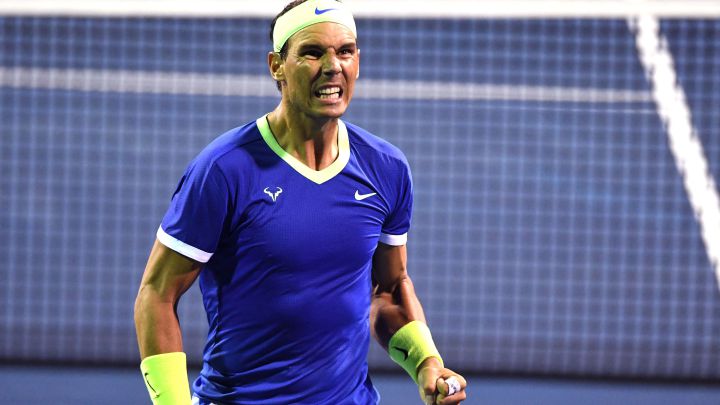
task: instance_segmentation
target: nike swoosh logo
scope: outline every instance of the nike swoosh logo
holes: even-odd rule
[[[145,372],[143,376],[144,376],[145,381],[150,389],[152,390],[155,395],[155,398],[158,398],[159,396],[157,393],[157,392],[152,386],[149,381],[147,377],[148,377],[149,373]]]
[[[325,13],[329,11],[336,10],[337,10],[336,8],[320,9],[319,10],[316,6],[315,13],[316,15],[320,15]]]
[[[359,201],[368,198],[377,194],[378,193],[360,194],[359,195],[359,190],[356,190],[355,195],[354,194],[355,199]]]
[[[408,350],[406,350],[396,346],[393,346],[393,348],[399,351],[404,354],[404,360],[407,360],[408,356]]]

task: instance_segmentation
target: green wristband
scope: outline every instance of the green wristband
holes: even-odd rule
[[[186,355],[182,352],[174,352],[150,356],[145,358],[141,363],[140,367],[144,380],[152,401],[153,405],[190,405],[191,401],[186,364]]]
[[[426,324],[420,321],[413,321],[400,328],[391,338],[388,345],[388,350],[391,358],[403,368],[413,379],[417,384],[417,369],[424,360],[430,357],[436,357],[442,365],[442,359],[434,343],[429,329]]]

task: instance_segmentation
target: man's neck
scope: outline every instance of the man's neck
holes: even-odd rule
[[[275,110],[268,115],[268,121],[272,132],[279,145],[287,152],[313,170],[322,170],[334,162],[338,156],[338,118],[332,118],[320,120],[298,114],[293,114],[281,104]]]

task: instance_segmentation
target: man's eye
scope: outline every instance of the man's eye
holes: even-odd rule
[[[320,58],[322,55],[323,54],[319,51],[315,50],[306,50],[308,51],[304,51],[301,55],[307,57],[316,58]]]

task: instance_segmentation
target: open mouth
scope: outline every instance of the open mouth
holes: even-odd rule
[[[342,95],[342,89],[339,87],[326,87],[316,91],[314,95],[322,100],[332,100],[339,99]]]

